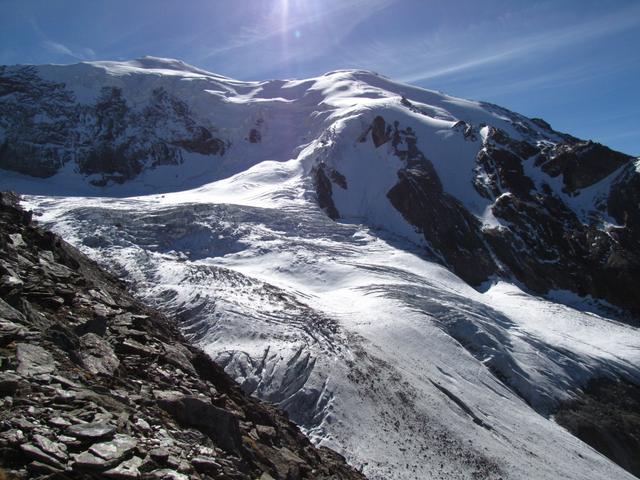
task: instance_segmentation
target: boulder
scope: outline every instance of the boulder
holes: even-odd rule
[[[113,375],[118,368],[120,364],[119,360],[111,346],[108,342],[99,336],[93,333],[88,333],[80,337],[80,351],[78,355],[83,366],[93,374]]]
[[[116,428],[115,426],[105,423],[97,422],[95,423],[87,423],[72,425],[67,429],[67,433],[72,436],[82,440],[92,441],[96,441],[113,438]]]
[[[95,444],[90,447],[89,452],[105,460],[121,460],[130,455],[137,446],[137,440],[131,436],[120,434],[116,434],[112,440]]]
[[[18,362],[17,372],[21,375],[26,376],[33,376],[43,374],[48,374],[53,373],[56,369],[56,363],[50,353],[43,348],[37,345],[22,343],[17,344],[17,351],[16,355]]]
[[[193,396],[181,395],[171,395],[158,400],[158,404],[161,408],[169,413],[182,425],[196,428],[209,436],[224,449],[229,452],[240,452],[241,436],[237,418],[227,411],[215,406],[207,399]]]

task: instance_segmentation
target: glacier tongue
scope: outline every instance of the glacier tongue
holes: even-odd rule
[[[639,361],[637,329],[525,294],[512,284],[499,283],[480,294],[441,266],[418,255],[419,248],[405,239],[355,223],[334,223],[312,204],[266,209],[249,205],[180,202],[181,193],[158,204],[147,199],[91,199],[28,197],[26,205],[43,214],[42,220],[94,258],[123,275],[143,298],[177,315],[186,334],[226,367],[245,389],[288,410],[316,443],[338,449],[371,478],[588,478],[632,478],[546,417],[558,401],[568,398],[591,376],[623,372],[637,379]]]

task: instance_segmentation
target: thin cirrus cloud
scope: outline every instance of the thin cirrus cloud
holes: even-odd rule
[[[95,58],[95,53],[92,49],[85,47],[75,51],[63,44],[49,39],[48,39],[41,42],[42,47],[51,52],[55,54],[65,55],[77,60],[85,61],[86,60],[90,60]]]
[[[467,46],[476,43],[482,44],[481,40],[475,43],[472,39],[457,35],[457,40],[451,39],[449,46],[437,52],[414,49],[407,55],[419,60],[413,65],[428,66],[401,73],[399,80],[407,82],[419,82],[456,73],[524,58],[530,62],[534,56],[546,55],[550,51],[578,44],[633,28],[640,25],[640,5],[636,5],[604,17],[546,31],[519,39],[510,38],[506,47],[501,41],[487,45],[483,49],[471,56],[465,53]],[[392,51],[397,51],[399,44],[387,44],[386,48]],[[379,45],[375,53],[375,59],[384,58]],[[456,62],[442,61],[442,57],[455,58]],[[403,47],[409,42],[402,40]]]
[[[35,36],[35,37],[40,39],[39,46],[44,50],[56,56],[69,57],[75,60],[79,60],[81,61],[94,59],[96,54],[90,47],[71,48],[65,44],[52,39],[39,24],[35,17],[31,16],[25,19]]]

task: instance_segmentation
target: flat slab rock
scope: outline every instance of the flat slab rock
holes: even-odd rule
[[[116,467],[108,470],[103,473],[103,475],[109,478],[119,479],[124,480],[132,479],[136,479],[140,477],[140,470],[139,470],[143,463],[143,459],[139,457],[135,456],[130,459],[123,462]]]
[[[119,460],[126,456],[134,450],[137,445],[136,439],[127,435],[120,434],[116,434],[111,441],[94,444],[89,450],[93,454],[105,460]]]
[[[113,375],[118,368],[120,363],[118,358],[108,342],[99,336],[93,333],[87,333],[80,338],[80,344],[83,350],[79,353],[83,366],[93,374],[100,374]]]
[[[106,460],[88,451],[86,451],[74,456],[73,466],[74,470],[89,471],[102,471],[118,466],[119,460],[117,459]]]
[[[104,423],[87,423],[85,424],[79,424],[73,425],[67,429],[67,433],[72,436],[80,439],[97,441],[112,438],[116,430],[116,427],[112,425]]]
[[[48,374],[53,373],[56,369],[56,364],[51,354],[41,347],[37,345],[22,343],[17,344],[17,351],[16,355],[18,362],[17,372],[21,375],[26,376],[33,376],[43,374]]]
[[[189,476],[170,469],[159,469],[161,470],[156,470],[147,475],[146,478],[157,480],[189,480]]]

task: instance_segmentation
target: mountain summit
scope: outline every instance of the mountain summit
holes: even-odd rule
[[[544,120],[529,118],[488,103],[466,100],[399,83],[369,71],[339,70],[312,79],[240,82],[172,60],[147,57],[129,62],[91,62],[74,65],[10,66],[0,68],[0,185],[28,195],[25,202],[43,222],[130,283],[142,299],[176,316],[186,337],[206,351],[248,392],[283,407],[316,443],[337,449],[372,478],[599,478],[628,475],[554,423],[553,415],[560,407],[579,398],[591,380],[637,381],[640,375],[637,281],[640,277],[640,160],[555,130]]]

